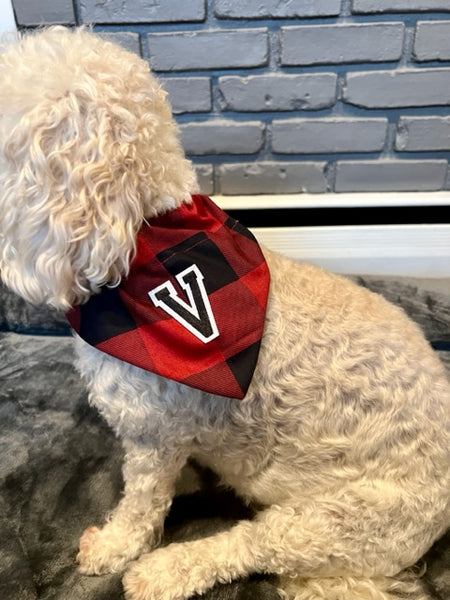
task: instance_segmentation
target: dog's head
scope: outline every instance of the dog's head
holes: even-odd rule
[[[26,36],[6,46],[0,56],[0,275],[5,284],[29,301],[64,308],[84,301],[106,283],[115,284],[126,273],[135,248],[135,236],[144,219],[177,206],[188,199],[196,189],[195,175],[189,162],[185,159],[177,138],[177,131],[165,93],[150,73],[147,63],[135,55],[83,29],[69,30],[62,27],[55,27]]]

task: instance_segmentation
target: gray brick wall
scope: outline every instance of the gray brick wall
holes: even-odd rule
[[[146,0],[104,0],[100,2],[96,0],[83,0],[79,2],[80,16],[83,21],[89,23],[119,24],[124,23],[148,23],[171,22],[196,22],[203,21],[205,17],[205,0],[188,0],[184,2],[177,0],[154,0],[150,2]],[[48,0],[50,4],[55,0]]]
[[[48,24],[60,24],[71,25],[75,24],[75,15],[72,0],[54,0],[46,2],[40,2],[37,0],[14,0],[13,5],[17,23],[26,26],[35,26],[43,23]]]
[[[446,21],[428,21],[418,22],[416,32],[414,47],[414,57],[416,61],[429,61],[433,60],[442,61],[450,61],[450,20]]]
[[[286,66],[303,66],[320,64],[331,65],[344,63],[383,62],[397,61],[401,58],[403,47],[404,27],[403,23],[350,24],[313,25],[281,27],[281,65]]]
[[[450,11],[450,7],[447,0],[352,0],[352,9],[355,14],[361,13],[365,14],[378,13],[405,12]]]
[[[407,117],[406,116],[399,119],[396,137],[396,149],[400,151],[406,151],[410,152],[419,151],[435,151],[439,150],[450,151],[450,117],[441,117],[423,116],[417,117],[413,116]]]
[[[274,120],[272,124],[272,148],[274,153],[289,154],[316,154],[362,152],[379,152],[384,148],[387,132],[388,122],[386,118],[329,118],[319,118]]]
[[[95,30],[147,59],[169,94],[186,152],[193,159],[203,191],[210,194],[313,193],[365,191],[430,191],[450,188],[450,0],[184,0],[101,0],[12,0],[19,28],[58,23],[69,25],[91,23]]]

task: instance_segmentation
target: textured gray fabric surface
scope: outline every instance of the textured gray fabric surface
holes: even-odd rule
[[[64,319],[50,311],[30,307],[4,289],[0,288],[0,517],[0,599],[5,600],[119,600],[123,598],[119,575],[84,577],[78,574],[74,560],[79,536],[85,527],[100,523],[120,498],[122,449],[120,443],[93,409],[88,406],[86,392],[73,367],[73,348]],[[163,543],[185,540],[210,534],[227,527],[240,518],[249,516],[249,512],[232,493],[216,488],[214,475],[189,464],[181,477],[179,491],[168,519]],[[450,371],[450,281],[362,277],[355,279],[401,305],[422,326],[429,340],[442,350],[438,352]],[[450,535],[448,534],[431,549],[426,558],[427,571],[422,580],[431,600],[450,600]],[[277,596],[275,579],[256,576],[250,579],[215,588],[203,597],[207,600],[274,600]]]

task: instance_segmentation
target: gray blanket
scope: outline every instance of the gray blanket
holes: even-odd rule
[[[67,325],[62,317],[48,310],[33,308],[0,287],[0,600],[119,600],[123,598],[119,575],[84,577],[78,574],[74,560],[79,536],[86,526],[101,523],[120,498],[122,449],[120,443],[87,402],[86,392],[73,367],[73,348]],[[179,483],[178,495],[167,519],[163,544],[208,535],[229,527],[240,518],[251,517],[251,512],[229,491],[220,489],[213,474],[191,463],[184,471]],[[420,324],[450,370],[450,281],[361,277],[358,281],[401,305]],[[424,559],[428,569],[423,578],[424,589],[432,600],[450,600],[450,534],[437,542]],[[275,578],[254,575],[248,579],[216,587],[204,596],[205,600],[275,600],[277,596]]]

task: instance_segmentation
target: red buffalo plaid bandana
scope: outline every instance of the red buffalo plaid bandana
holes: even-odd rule
[[[87,303],[73,308],[66,315],[73,329],[89,344],[124,361],[189,386],[222,396],[242,399],[247,392],[256,365],[264,323],[269,283],[269,272],[263,255],[253,235],[244,227],[221,210],[207,196],[195,195],[190,203],[155,218],[143,225],[137,236],[137,254],[128,276],[115,289],[105,286],[100,293],[91,297]]]

